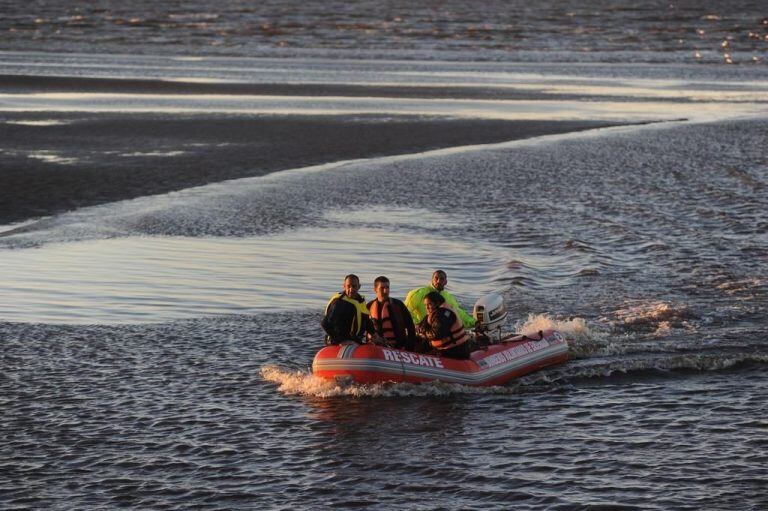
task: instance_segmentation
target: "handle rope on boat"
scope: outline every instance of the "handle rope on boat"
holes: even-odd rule
[[[505,344],[510,342],[523,341],[540,341],[544,339],[544,334],[542,329],[538,331],[539,338],[537,339],[529,337],[523,334],[507,339],[502,339],[499,343]]]

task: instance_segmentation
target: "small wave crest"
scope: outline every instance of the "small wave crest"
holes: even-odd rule
[[[696,330],[689,320],[696,319],[696,315],[685,305],[675,305],[660,301],[630,303],[614,312],[615,320],[608,320],[617,327],[628,331],[644,333],[651,333],[657,337],[668,335],[674,329],[683,329],[691,331]]]
[[[716,286],[718,290],[723,291],[725,294],[730,295],[753,293],[768,287],[768,278],[755,277],[745,278],[746,279],[729,280],[721,283]]]

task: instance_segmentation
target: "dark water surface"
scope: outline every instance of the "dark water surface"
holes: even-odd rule
[[[299,314],[196,321],[157,327],[63,327],[16,325],[3,327],[3,470],[6,480],[0,488],[6,508],[69,509],[129,507],[139,509],[287,509],[323,507],[389,509],[609,508],[640,509],[762,509],[765,505],[767,381],[763,362],[725,363],[725,350],[711,346],[700,349],[725,367],[664,371],[650,368],[594,378],[576,364],[553,374],[530,377],[521,385],[487,391],[449,386],[437,386],[335,390],[290,372],[311,358],[314,315]],[[281,364],[285,369],[266,369],[263,375],[306,393],[296,396],[276,391],[275,384],[261,377],[267,364]],[[655,351],[668,351],[660,341]]]
[[[0,57],[0,194],[6,225],[0,226],[0,509],[517,509],[768,510],[768,94],[764,61],[766,26],[762,3],[632,4],[595,2],[491,3],[482,11],[465,3],[367,4],[222,3],[219,7],[159,3],[37,4],[2,3]],[[350,270],[361,275],[367,296],[374,276],[388,274],[396,297],[425,282],[435,266],[448,270],[449,286],[466,307],[487,291],[502,293],[510,310],[509,330],[563,329],[571,339],[571,361],[500,387],[481,389],[447,385],[338,386],[313,378],[308,368],[320,342],[319,322],[326,299]]]

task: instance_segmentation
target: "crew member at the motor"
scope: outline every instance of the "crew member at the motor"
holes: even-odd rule
[[[403,302],[390,296],[390,280],[385,276],[379,276],[374,281],[374,290],[377,298],[367,303],[371,319],[377,334],[383,339],[385,344],[392,347],[413,351],[417,342],[414,323],[408,310]]]
[[[470,338],[457,314],[446,302],[443,296],[437,290],[427,294],[423,301],[427,314],[417,328],[420,334],[424,336],[439,356],[460,359],[468,359],[471,353]]]
[[[326,333],[325,344],[338,344],[345,341],[364,342],[366,333],[378,338],[372,323],[363,297],[359,294],[360,282],[358,276],[351,274],[344,278],[343,291],[332,296],[326,308],[325,316],[320,324]]]

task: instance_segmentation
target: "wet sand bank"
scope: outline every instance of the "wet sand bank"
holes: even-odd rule
[[[93,93],[158,94],[198,95],[214,94],[221,95],[264,95],[329,97],[334,96],[357,97],[485,99],[505,100],[577,98],[581,96],[557,94],[487,85],[482,87],[423,85],[395,85],[379,86],[360,84],[296,83],[252,83],[198,82],[170,80],[92,77],[0,75],[0,92],[11,93],[49,93],[64,92]]]
[[[609,126],[613,124],[594,121],[505,121],[403,116],[228,116],[136,114],[53,113],[49,112],[21,113],[0,112],[0,223],[6,224],[86,206],[172,191],[230,179],[263,175],[277,171],[343,160],[409,153],[455,146],[489,143]]]

